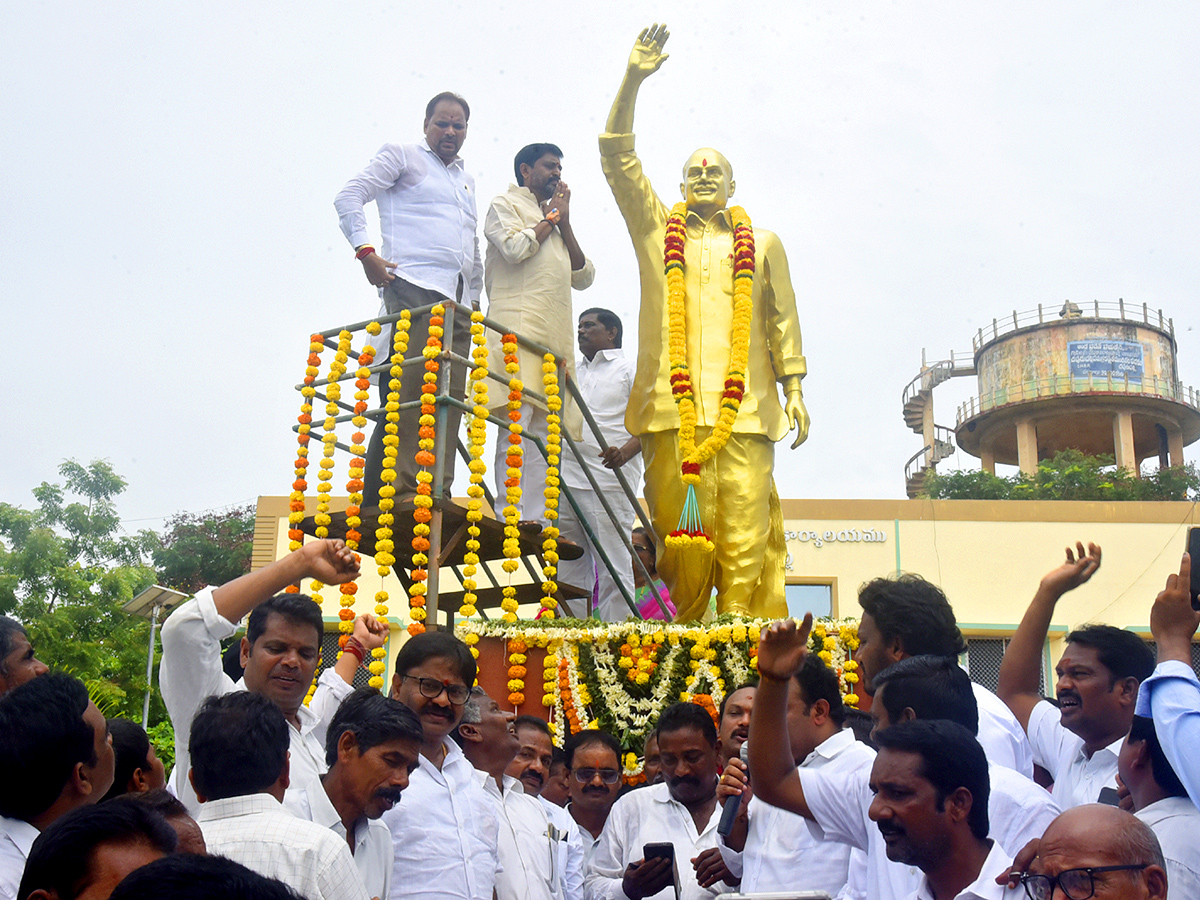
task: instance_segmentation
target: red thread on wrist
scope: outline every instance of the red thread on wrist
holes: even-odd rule
[[[356,259],[361,261],[368,256],[375,253],[375,248],[369,245],[364,245],[358,249],[355,255]]]

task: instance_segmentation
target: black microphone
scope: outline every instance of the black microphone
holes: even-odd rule
[[[731,796],[726,799],[717,828],[717,833],[723,838],[727,838],[731,831],[741,806],[743,797],[740,795],[735,797]],[[749,753],[748,738],[740,748],[739,756],[742,762],[748,764]]]

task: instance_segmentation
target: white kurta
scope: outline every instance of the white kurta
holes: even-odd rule
[[[1109,786],[1115,791],[1119,755],[1123,737],[1087,756],[1084,750],[1083,740],[1061,724],[1060,710],[1048,701],[1044,700],[1036,704],[1029,717],[1028,734],[1036,763],[1046,768],[1054,779],[1054,797],[1063,809],[1097,802],[1102,789]]]

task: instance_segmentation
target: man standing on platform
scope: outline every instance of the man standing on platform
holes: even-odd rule
[[[573,375],[573,355],[570,351],[573,322],[571,291],[590,287],[596,271],[579,246],[570,219],[570,188],[561,180],[562,152],[554,143],[533,143],[521,149],[514,159],[515,183],[491,202],[483,229],[488,242],[484,280],[489,301],[488,316],[523,337],[544,345],[567,364],[565,371]],[[530,444],[524,449],[522,481],[537,499],[546,476],[546,459]],[[544,403],[528,399],[521,405],[521,424],[525,432],[545,440],[550,422]],[[532,392],[543,393],[543,360],[539,354],[523,348],[518,350],[521,379]],[[504,499],[509,444],[503,439],[497,442],[494,470],[498,503]],[[580,415],[566,400],[558,416],[574,438],[579,436]],[[491,370],[503,373],[504,363],[498,335],[492,334]],[[507,403],[505,391],[493,391],[494,406]],[[522,518],[532,517],[519,501],[516,505]]]
[[[656,25],[641,32],[600,140],[602,166],[633,240],[641,277],[638,368],[626,417],[627,430],[640,438],[646,469],[645,497],[660,543],[658,567],[682,621],[699,619],[707,609],[715,583],[719,611],[767,617],[785,616],[782,513],[773,479],[774,443],[794,428],[793,449],[806,439],[810,422],[802,399],[801,380],[806,373],[800,328],[785,252],[774,233],[751,227],[743,209],[725,207],[735,188],[731,164],[711,147],[697,150],[686,162],[680,187],[685,202],[670,208],[655,193],[634,150],[634,105],[642,82],[663,64],[667,29]],[[692,96],[701,91],[707,72],[688,88]],[[690,540],[700,529],[711,543]],[[787,398],[780,404],[777,381]]]
[[[603,447],[598,444],[590,428],[584,427],[580,449],[587,466],[619,519],[615,524],[609,518],[573,452],[563,451],[562,478],[590,525],[597,541],[618,571],[631,599],[634,595],[632,570],[625,545],[634,525],[635,512],[625,496],[614,470],[622,468],[636,496],[642,474],[640,441],[625,429],[624,421],[636,368],[635,362],[625,357],[622,348],[623,325],[619,317],[608,309],[592,308],[580,314],[577,331],[580,356],[576,364],[576,379],[584,401],[604,436]],[[621,622],[632,613],[618,587],[568,502],[560,503],[562,538],[584,547],[584,555],[578,560],[560,562],[559,571],[563,581],[586,589],[598,585],[595,610],[601,621]]]
[[[369,282],[381,291],[381,316],[453,299],[478,309],[483,273],[476,228],[477,217],[474,181],[458,154],[466,136],[470,111],[466,100],[455,94],[443,91],[428,101],[423,129],[426,138],[418,144],[385,144],[362,172],[348,182],[334,200],[341,229],[354,249]],[[397,436],[396,498],[403,501],[415,496],[419,406],[401,411],[396,430],[389,432],[383,421],[377,422],[369,445],[364,478],[364,507],[377,506],[383,468],[385,433]],[[448,417],[450,445],[443,454],[445,467],[444,496],[449,497],[456,455],[453,445],[462,413],[450,407]],[[426,312],[411,319],[407,357],[420,357],[428,334],[430,314]],[[419,400],[422,381],[419,367],[408,367],[401,378],[400,404]],[[381,254],[371,245],[363,207],[374,199],[379,211],[382,236]],[[456,318],[452,350],[465,357],[470,353],[469,323],[463,314]],[[465,381],[465,365],[452,365],[451,394],[461,398]],[[386,371],[380,375],[381,402],[386,405],[390,378]],[[389,360],[393,349],[389,336],[379,361]]]

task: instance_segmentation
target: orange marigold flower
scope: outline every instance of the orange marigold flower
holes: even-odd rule
[[[428,451],[422,450],[415,455],[415,461],[422,466],[430,466],[434,464],[435,458],[433,454]]]
[[[431,519],[431,514],[430,510],[418,507],[414,509],[413,514],[414,520],[421,523],[428,523]]]
[[[352,608],[343,608],[339,610],[339,618],[344,621],[349,621],[355,618],[355,614]]]

